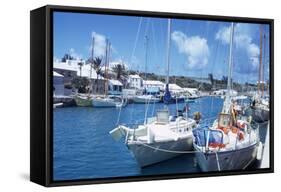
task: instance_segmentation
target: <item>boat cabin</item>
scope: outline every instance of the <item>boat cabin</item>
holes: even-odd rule
[[[169,123],[169,111],[167,110],[161,110],[157,112],[157,123],[160,124],[165,124]]]
[[[219,113],[221,114],[219,114],[218,123],[219,127],[226,127],[230,126],[231,117],[230,114]]]

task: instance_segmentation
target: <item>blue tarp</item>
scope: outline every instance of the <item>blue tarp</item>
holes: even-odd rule
[[[166,104],[170,103],[171,97],[171,93],[170,93],[168,84],[166,84],[166,86],[164,96],[164,103]]]
[[[193,134],[195,138],[195,143],[199,146],[206,146],[207,136],[208,136],[208,132],[210,132],[209,139],[209,143],[212,143],[223,144],[223,135],[220,131],[216,130],[202,129],[194,129],[193,132]]]

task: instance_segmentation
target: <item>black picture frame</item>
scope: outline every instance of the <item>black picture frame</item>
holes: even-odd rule
[[[99,8],[79,7],[49,5],[33,10],[30,13],[30,103],[30,180],[38,184],[45,186],[82,185],[81,184],[113,183],[118,182],[140,181],[169,179],[188,178],[218,176],[265,173],[274,173],[274,73],[274,19],[269,19],[238,17],[207,15],[186,14],[180,13],[154,12],[134,10],[101,9]],[[229,21],[244,23],[252,23],[269,24],[270,28],[270,106],[270,168],[253,170],[239,171],[231,171],[185,174],[178,174],[151,176],[136,176],[113,178],[90,179],[63,181],[54,181],[52,177],[53,153],[53,139],[52,125],[53,119],[52,80],[53,56],[53,12],[55,11],[102,14],[150,17],[166,18],[168,17],[173,18],[199,20],[222,21]]]

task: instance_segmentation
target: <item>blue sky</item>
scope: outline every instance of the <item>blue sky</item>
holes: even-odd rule
[[[92,35],[95,37],[95,56],[103,56],[105,47],[105,39],[108,38],[112,45],[111,61],[122,61],[130,68],[136,70],[144,71],[145,61],[145,36],[148,36],[148,58],[147,71],[159,74],[165,74],[166,66],[165,62],[167,35],[167,19],[159,18],[102,15],[81,13],[72,13],[54,12],[54,58],[61,59],[66,52],[78,58],[85,59],[90,58],[91,42]],[[176,75],[206,77],[209,73],[213,73],[216,78],[221,79],[222,75],[227,75],[230,32],[230,23],[226,22],[221,22],[172,19],[171,35],[170,68],[170,75]],[[235,23],[233,67],[233,77],[236,82],[256,82],[258,78],[260,31],[260,24],[247,24]],[[268,79],[269,51],[269,25],[263,25],[263,30],[266,37],[263,51],[265,74],[265,79]]]

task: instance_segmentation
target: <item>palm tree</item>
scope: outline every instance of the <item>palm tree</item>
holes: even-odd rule
[[[102,62],[102,58],[101,57],[97,57],[93,59],[91,58],[87,60],[87,64],[90,64],[90,70],[91,68],[90,76],[90,80],[92,76],[92,69],[94,69],[95,70],[97,75],[97,79],[95,80],[96,88],[96,93],[98,90],[98,80],[99,76],[101,73]]]
[[[122,64],[118,64],[116,65],[112,68],[113,70],[116,74],[118,80],[120,80],[122,76],[126,75],[127,74],[126,71],[125,66]]]

